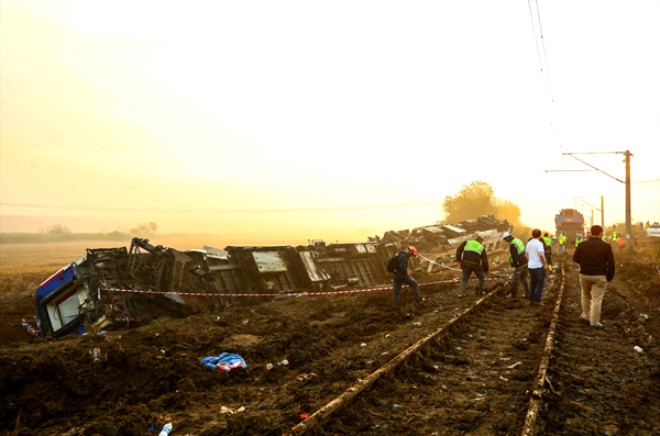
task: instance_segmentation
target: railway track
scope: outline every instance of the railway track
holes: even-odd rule
[[[620,342],[628,340],[616,328],[594,329],[579,322],[580,307],[579,286],[572,262],[567,261],[565,265],[548,278],[542,305],[532,305],[525,299],[506,300],[501,286],[496,286],[486,295],[477,298],[446,320],[434,310],[416,318],[420,331],[419,339],[375,370],[323,405],[290,430],[289,434],[397,434],[415,428],[417,434],[656,434],[660,426],[660,405],[650,399],[658,396],[658,368],[642,354]],[[604,413],[612,415],[605,428],[600,424],[589,425],[589,413]],[[598,360],[618,358],[620,371],[599,368]],[[623,354],[615,352],[623,346],[631,351]],[[576,388],[578,401],[573,400],[574,393],[566,394]],[[631,396],[629,384],[633,384],[635,395]]]

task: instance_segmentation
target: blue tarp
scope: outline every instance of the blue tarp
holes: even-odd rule
[[[205,358],[199,363],[210,368],[225,371],[229,371],[233,369],[241,367],[244,368],[248,368],[244,360],[240,355],[232,353],[224,352],[217,356],[210,356]]]

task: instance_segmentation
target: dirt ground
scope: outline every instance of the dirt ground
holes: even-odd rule
[[[456,299],[458,284],[423,285],[421,292],[432,304],[418,308],[409,303],[410,295],[404,292],[400,310],[389,310],[390,290],[333,296],[234,299],[219,312],[210,312],[200,300],[192,305],[196,310],[184,317],[142,318],[125,328],[49,341],[31,335],[23,321],[34,326],[33,287],[57,269],[44,255],[44,263],[28,265],[17,258],[12,270],[10,247],[4,247],[0,275],[0,435],[157,435],[165,422],[173,422],[173,435],[254,434],[282,434],[372,371],[424,335],[413,323],[433,313],[450,316],[471,301]],[[660,328],[660,241],[645,239],[627,253],[617,253],[617,273],[603,305],[603,320],[629,339],[622,347],[640,345],[658,368]],[[248,368],[222,372],[200,365],[202,359],[224,352],[236,353],[244,359]],[[604,372],[620,363],[603,358]],[[448,372],[446,384],[460,383]],[[489,290],[505,285],[489,282]],[[612,413],[605,408],[594,417]],[[660,401],[656,391],[650,401]],[[288,365],[277,365],[286,358]]]

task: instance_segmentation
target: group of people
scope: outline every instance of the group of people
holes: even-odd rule
[[[572,258],[580,267],[581,302],[582,310],[579,320],[596,328],[602,328],[601,317],[601,308],[607,285],[613,279],[615,270],[613,251],[610,244],[603,240],[603,227],[594,224],[587,238],[577,244]],[[552,272],[551,249],[552,242],[546,232],[543,236],[540,229],[533,229],[531,238],[526,243],[506,231],[501,238],[509,244],[508,251],[509,264],[512,269],[511,292],[506,298],[517,298],[519,284],[522,282],[525,292],[523,298],[528,297],[531,304],[542,305],[541,299],[548,273]],[[465,297],[469,278],[474,273],[478,280],[475,294],[480,295],[484,293],[485,276],[489,271],[488,255],[481,236],[477,236],[473,239],[466,240],[457,248],[455,258],[462,271],[459,297]],[[412,295],[415,303],[421,303],[418,284],[407,271],[409,257],[418,255],[417,249],[412,245],[398,253],[398,267],[393,273],[393,306],[398,305],[402,285],[407,284],[412,290]],[[565,249],[566,236],[562,233],[558,238],[561,254]]]
[[[546,279],[546,270],[551,270],[551,249],[542,238],[540,229],[534,229],[531,237],[525,245],[520,239],[507,232],[502,237],[509,245],[509,263],[513,270],[513,276],[511,282],[511,294],[507,297],[512,298],[516,298],[520,281],[522,283],[525,290],[523,297],[529,297],[531,304],[541,304],[541,298]]]
[[[509,245],[508,253],[509,263],[513,270],[513,276],[511,282],[511,294],[506,298],[516,298],[520,281],[525,289],[525,297],[529,296],[530,301],[535,304],[541,302],[541,297],[545,284],[546,270],[551,270],[551,242],[543,238],[550,239],[547,233],[542,237],[540,229],[533,229],[532,236],[526,244],[518,238],[507,232],[502,237]],[[477,236],[472,240],[465,241],[457,248],[455,260],[460,266],[462,272],[460,292],[459,297],[465,297],[467,283],[472,273],[476,275],[478,282],[476,291],[477,295],[482,294],[485,280],[485,275],[489,269],[487,253],[481,236]]]

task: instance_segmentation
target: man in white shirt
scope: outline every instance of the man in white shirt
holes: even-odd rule
[[[534,229],[532,233],[532,239],[529,240],[526,246],[526,254],[528,261],[528,266],[530,277],[530,300],[532,304],[541,304],[541,297],[545,284],[545,268],[546,262],[544,244],[540,241],[541,235],[541,231],[538,229]]]

